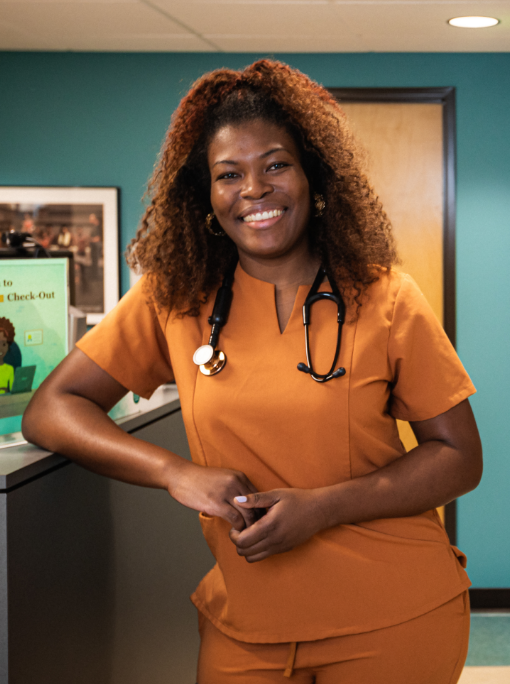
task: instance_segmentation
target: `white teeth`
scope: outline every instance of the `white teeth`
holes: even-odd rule
[[[246,222],[256,222],[270,219],[281,215],[284,213],[283,210],[275,210],[271,211],[265,211],[261,213],[260,212],[246,216],[242,219]]]

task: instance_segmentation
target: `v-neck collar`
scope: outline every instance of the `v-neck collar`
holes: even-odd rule
[[[303,325],[302,310],[304,304],[312,283],[298,286],[291,314],[283,331],[281,331],[278,318],[276,304],[276,286],[272,283],[255,278],[247,273],[238,261],[234,276],[234,286],[239,288],[242,300],[254,312],[267,317],[269,311],[273,320],[272,326],[279,337],[289,334],[297,329],[301,330]],[[319,291],[331,289],[326,281],[321,284]]]

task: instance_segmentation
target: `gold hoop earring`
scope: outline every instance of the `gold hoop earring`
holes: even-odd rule
[[[326,205],[323,195],[318,193],[314,193],[315,217],[319,217],[323,216]]]
[[[212,224],[215,218],[216,218],[214,213],[210,212],[206,217],[205,222],[206,229],[207,229],[209,233],[215,236],[225,236],[225,233],[221,227],[219,232],[215,232],[212,227]]]

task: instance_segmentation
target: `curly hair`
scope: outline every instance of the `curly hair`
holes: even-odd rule
[[[361,168],[357,145],[350,132],[343,111],[327,90],[297,70],[279,62],[263,59],[239,71],[222,69],[206,74],[195,83],[174,114],[147,192],[150,200],[136,235],[128,247],[127,259],[130,266],[147,273],[151,296],[158,307],[176,311],[181,315],[197,316],[201,306],[216,288],[238,253],[234,243],[229,237],[215,238],[205,228],[206,215],[210,212],[210,176],[207,160],[208,145],[220,127],[261,119],[283,126],[296,142],[312,197],[315,191],[323,195],[326,205],[322,217],[311,219],[309,229],[310,247],[337,281],[342,290],[361,306],[361,299],[369,284],[378,279],[381,269],[389,268],[397,259],[389,221]]]
[[[9,349],[15,338],[15,329],[13,323],[9,319],[4,317],[0,317],[0,332],[3,333],[5,337],[9,347]]]

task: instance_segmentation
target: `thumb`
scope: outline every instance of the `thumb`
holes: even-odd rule
[[[269,508],[278,502],[280,498],[278,491],[269,491],[267,492],[260,492],[243,496],[238,496],[234,498],[236,504],[244,508]]]

